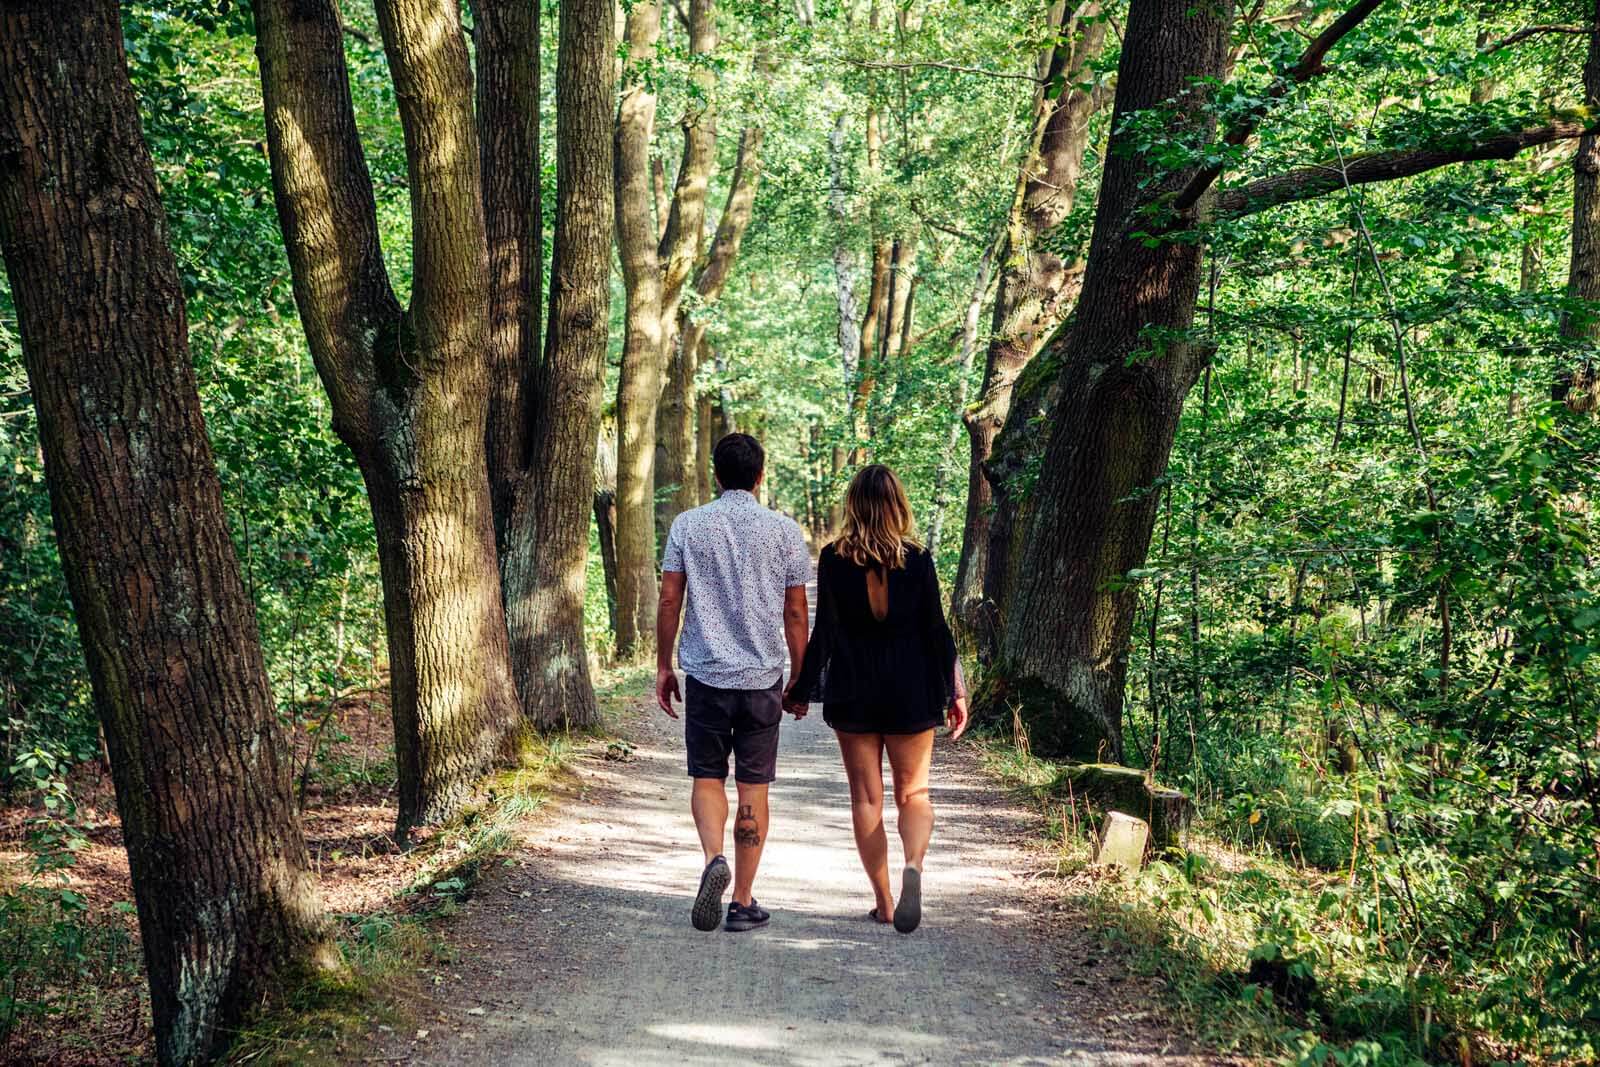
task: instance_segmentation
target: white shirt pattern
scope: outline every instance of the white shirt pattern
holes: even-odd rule
[[[663,557],[662,571],[685,573],[687,594],[684,624],[678,650],[681,669],[702,683],[721,689],[769,689],[780,679],[789,660],[782,619],[787,588],[806,586],[811,576],[811,560],[803,533],[796,521],[762,506],[750,492],[730,489],[713,502],[680,514],[672,523]]]

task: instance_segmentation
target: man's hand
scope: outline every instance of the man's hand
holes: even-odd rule
[[[661,709],[670,717],[676,720],[679,716],[677,712],[673,709],[672,702],[675,697],[682,703],[678,680],[675,672],[670,667],[658,667],[655,686],[656,698]]]
[[[783,710],[793,715],[796,720],[804,718],[809,710],[809,704],[802,698],[797,698],[791,689],[783,695]]]
[[[960,695],[955,698],[946,714],[946,722],[950,729],[949,739],[953,741],[959,739],[967,728],[969,721],[968,703],[966,695]]]

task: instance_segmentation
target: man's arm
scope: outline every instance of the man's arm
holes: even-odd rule
[[[677,697],[681,700],[677,678],[672,665],[673,652],[678,634],[686,584],[685,572],[680,571],[663,571],[661,579],[656,628],[657,667],[656,694],[659,706],[672,718],[678,717],[672,706],[672,698]]]
[[[805,585],[787,587],[785,596],[784,617],[785,636],[791,660],[790,675],[791,683],[799,677],[804,662],[807,645],[809,621],[808,602]],[[805,704],[788,707],[797,719],[804,717],[808,709]]]

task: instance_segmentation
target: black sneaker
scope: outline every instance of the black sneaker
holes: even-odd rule
[[[742,905],[736,902],[729,902],[724,929],[730,932],[742,932],[758,928],[766,925],[771,915],[752,898],[750,905]]]
[[[726,859],[718,854],[704,869],[691,914],[692,923],[698,931],[712,931],[718,926],[722,895],[727,889],[731,880],[731,873]]]

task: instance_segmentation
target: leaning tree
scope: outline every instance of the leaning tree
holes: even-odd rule
[[[167,1065],[209,1061],[224,1047],[234,1028],[277,980],[336,962],[312,876],[260,644],[256,616],[233,549],[190,356],[184,294],[126,66],[119,9],[112,0],[0,5],[0,244],[14,297],[44,460],[58,545],[111,763],[149,979],[158,1060]]]
[[[613,32],[608,6],[592,2],[563,5],[558,77],[558,215],[549,330],[541,352],[538,308],[541,226],[537,194],[538,9],[533,0],[483,0],[478,4],[477,99],[458,5],[441,0],[380,0],[376,9],[403,125],[414,237],[411,303],[401,306],[384,265],[372,184],[354,117],[338,6],[329,0],[256,0],[254,7],[276,202],[308,343],[333,407],[335,428],[356,459],[370,495],[383,581],[399,780],[398,835],[453,811],[481,771],[507,751],[525,720],[540,725],[591,725],[596,712],[582,638],[582,578],[609,291],[592,241],[596,222],[610,227],[610,135],[593,128],[588,110],[611,95]],[[606,165],[606,188],[591,184],[598,163]]]
[[[1423,146],[1334,158],[1218,190],[1214,184],[1273,107],[1299,85],[1325,73],[1328,52],[1383,5],[1381,0],[1362,0],[1332,21],[1269,85],[1245,95],[1219,142],[1215,140],[1217,87],[1227,82],[1234,12],[1228,1],[1133,0],[1123,32],[1114,115],[1081,294],[1071,319],[1025,374],[988,472],[992,483],[1011,487],[998,503],[991,533],[986,594],[1001,624],[995,662],[979,707],[1016,709],[1041,754],[1121,759],[1124,683],[1138,589],[1127,577],[1145,561],[1157,512],[1157,485],[1165,472],[1184,400],[1212,356],[1212,343],[1193,328],[1202,270],[1203,227],[1208,220],[1234,218],[1370,183],[1402,178],[1463,161],[1508,158],[1529,147],[1584,134],[1588,112],[1549,116],[1528,126],[1442,133]],[[1162,153],[1150,149],[1153,119],[1170,145],[1200,146],[1192,152]],[[1040,448],[1030,441],[1042,416],[1046,426]]]

